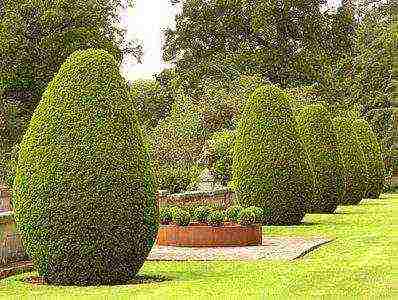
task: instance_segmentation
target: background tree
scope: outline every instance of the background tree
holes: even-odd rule
[[[169,113],[174,99],[167,89],[161,86],[159,82],[155,80],[138,80],[131,83],[130,87],[131,89],[131,95],[133,103],[139,115],[140,124],[145,128],[149,130],[153,129],[156,127],[160,120],[164,119]]]
[[[391,170],[391,154],[393,119],[391,107],[392,93],[392,57],[393,41],[391,31],[392,16],[397,10],[398,5],[391,1],[366,1],[360,1],[355,8],[357,23],[355,30],[356,34],[353,54],[349,53],[340,58],[335,64],[327,64],[323,65],[318,87],[321,99],[327,102],[329,107],[333,110],[335,115],[340,115],[342,111],[346,111],[355,106],[360,107],[360,115],[368,121],[376,135],[378,141],[382,147],[383,157],[387,171],[386,176]]]
[[[119,9],[132,4],[130,0],[34,0],[3,0],[0,12],[0,139],[0,146],[2,161],[0,169],[3,174],[4,165],[9,159],[12,147],[16,145],[20,140],[31,115],[41,98],[42,93],[53,76],[65,59],[76,50],[91,48],[105,49],[109,52],[121,63],[123,55],[128,54],[139,57],[142,51],[141,46],[134,42],[127,42],[125,38],[125,31],[121,27],[119,21]]]
[[[304,1],[254,0],[223,1],[188,0],[183,2],[181,14],[176,17],[176,30],[169,29],[165,32],[166,40],[164,47],[164,60],[174,62],[182,83],[186,89],[195,88],[202,78],[207,77],[218,78],[233,77],[237,74],[260,74],[274,83],[279,83],[283,85],[308,82],[314,79],[312,74],[316,68],[308,67],[308,64],[335,56],[347,50],[351,44],[352,24],[342,15],[329,16],[329,14],[322,13],[320,7],[326,2],[319,0]],[[323,50],[321,58],[313,59],[321,49]]]

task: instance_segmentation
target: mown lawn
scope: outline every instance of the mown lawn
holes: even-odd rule
[[[323,236],[337,238],[332,242],[325,245],[293,262],[277,261],[239,262],[146,262],[139,275],[163,275],[172,280],[158,283],[103,287],[57,287],[39,286],[33,287],[19,280],[27,274],[11,277],[0,281],[0,299],[31,299],[36,296],[42,299],[186,299],[287,299],[291,298],[342,299],[391,299],[398,296],[398,258],[398,232],[396,222],[398,214],[398,194],[388,194],[377,200],[365,200],[358,206],[340,207],[335,215],[307,215],[303,225],[287,227],[264,227],[264,234],[290,236]]]

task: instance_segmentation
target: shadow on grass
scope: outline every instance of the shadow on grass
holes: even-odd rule
[[[43,277],[37,276],[25,276],[19,279],[21,282],[26,283],[33,285],[59,286],[68,287],[88,287],[115,286],[144,284],[159,283],[172,280],[173,279],[162,275],[137,275],[129,281],[125,283],[106,284],[102,285],[98,284],[87,285],[79,284],[49,284]]]

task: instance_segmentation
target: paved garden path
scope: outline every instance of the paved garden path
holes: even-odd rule
[[[264,236],[262,246],[232,247],[198,247],[194,248],[190,247],[158,246],[154,246],[151,251],[147,260],[169,260],[178,261],[193,260],[197,261],[218,260],[256,260],[260,259],[277,260],[293,260],[300,257],[322,245],[331,241],[330,239],[319,237],[310,238],[294,237],[276,237]]]
[[[186,247],[154,246],[151,251],[147,260],[168,261],[201,261],[224,260],[257,260],[261,259],[276,260],[293,260],[299,258],[320,246],[333,240],[331,239],[316,237],[312,238],[292,237],[276,237],[264,236],[263,241],[261,246],[231,247],[202,247],[198,248]],[[24,272],[33,270],[32,262],[28,261],[23,261],[14,263],[7,266],[0,267],[0,280],[6,277],[20,272]]]

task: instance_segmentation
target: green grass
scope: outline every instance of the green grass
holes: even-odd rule
[[[298,299],[391,299],[398,296],[396,290],[398,286],[397,261],[396,256],[398,252],[396,218],[398,214],[398,194],[383,195],[380,200],[365,200],[358,206],[339,207],[338,213],[331,215],[307,215],[305,219],[306,223],[300,226],[264,227],[265,234],[285,236],[321,236],[337,238],[332,242],[325,245],[293,262],[279,261],[235,262],[146,262],[139,274],[149,276],[166,276],[172,280],[158,283],[136,284],[119,286],[87,287],[59,287],[39,286],[33,287],[20,281],[25,274],[15,276],[0,281],[0,299],[30,299],[35,296],[41,299],[180,299],[188,298],[193,299]]]

